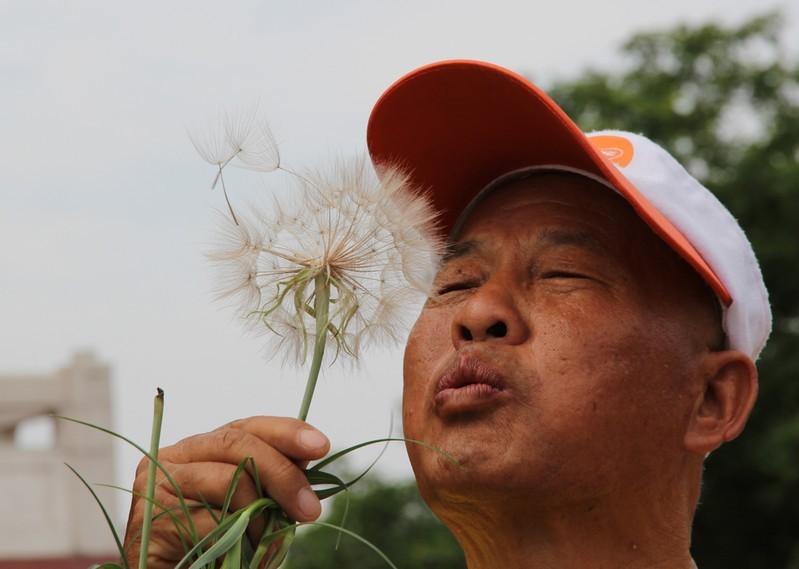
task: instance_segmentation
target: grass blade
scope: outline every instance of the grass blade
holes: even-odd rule
[[[139,569],[147,569],[147,557],[151,535],[153,504],[155,489],[161,428],[164,408],[164,391],[157,387],[157,394],[154,400],[154,407],[150,448],[150,454],[145,495],[146,501],[144,507],[144,513],[141,536],[141,547],[139,557]]]
[[[228,551],[221,566],[221,569],[241,569],[242,541],[241,536]]]
[[[417,444],[430,449],[438,453],[457,465],[459,465],[458,461],[445,452],[427,443],[412,439],[397,437],[398,438],[390,437],[371,440],[354,445],[331,455],[306,470],[310,471],[319,470],[342,457],[354,451],[367,446],[389,442],[401,442]]]
[[[198,539],[198,535],[189,511],[189,507],[183,495],[181,490],[169,472],[156,460],[153,461],[153,457],[148,451],[132,440],[122,435],[104,427],[73,418],[57,415],[51,415],[55,418],[64,420],[85,426],[100,431],[125,442],[135,448],[145,457],[156,463],[156,467],[165,477],[175,492],[188,523],[192,540],[196,542]]]
[[[322,527],[326,527],[347,535],[355,539],[368,547],[378,554],[392,569],[398,569],[394,564],[379,548],[369,541],[361,536],[345,528],[324,522],[315,521],[317,522],[305,522],[298,525],[314,525]]]
[[[110,516],[99,497],[89,483],[69,464],[65,463],[68,468],[73,472],[88,490],[100,508],[106,520],[108,526],[111,531],[121,558],[124,565],[124,569],[129,569],[125,553],[124,547],[114,526]],[[97,567],[103,568],[122,567],[118,564],[113,564],[106,563]]]
[[[268,498],[263,498],[252,503],[246,508],[234,513],[221,522],[216,528],[201,540],[197,541],[194,546],[174,568],[180,569],[195,555],[200,554],[198,558],[190,565],[188,569],[200,569],[203,565],[216,560],[234,545],[234,541],[243,535],[251,519],[259,515],[267,508],[275,507],[277,503]],[[209,549],[202,553],[203,547],[213,543]]]
[[[223,520],[226,516],[234,493],[240,478],[245,468],[252,458],[253,457],[248,457],[240,462],[236,470],[231,478],[221,510],[221,516]]]

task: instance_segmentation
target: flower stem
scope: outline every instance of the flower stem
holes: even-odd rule
[[[154,400],[154,407],[150,447],[149,451],[151,457],[148,466],[148,472],[147,485],[145,491],[145,496],[144,515],[142,527],[141,546],[138,565],[139,569],[146,569],[147,565],[147,554],[149,547],[152,519],[153,501],[154,497],[157,462],[159,449],[161,428],[164,408],[164,393],[162,389],[157,388],[157,394]]]
[[[316,327],[316,332],[313,357],[304,395],[298,418],[304,421],[306,420],[318,378],[325,349],[329,324],[328,319],[330,295],[330,286],[326,273],[315,276],[315,298],[314,307]]]
[[[314,316],[316,325],[316,332],[313,357],[304,395],[298,417],[302,421],[306,420],[317,382],[325,349],[329,324],[328,320],[330,296],[330,287],[326,273],[315,276]],[[281,565],[293,540],[296,528],[296,523],[291,530],[287,533],[279,547],[267,564],[267,569],[277,568]]]

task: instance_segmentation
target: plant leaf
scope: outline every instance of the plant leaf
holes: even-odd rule
[[[79,474],[77,470],[67,463],[65,464],[78,478],[88,490],[100,508],[106,520],[108,526],[112,534],[124,565],[124,569],[129,569],[124,547],[115,528],[110,516],[99,497],[89,483]],[[113,567],[123,567],[118,564],[112,564],[106,563],[106,564],[95,566],[100,568]]]

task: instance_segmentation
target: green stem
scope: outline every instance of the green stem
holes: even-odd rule
[[[306,420],[318,378],[324,353],[329,325],[328,318],[330,295],[329,283],[326,274],[320,274],[315,277],[315,298],[314,307],[316,327],[316,333],[313,357],[305,392],[298,417],[302,421]]]
[[[138,568],[141,569],[146,569],[147,565],[147,554],[149,547],[152,519],[153,504],[155,489],[156,473],[161,429],[164,407],[164,393],[162,389],[157,388],[157,394],[154,400],[154,408],[151,437],[150,450],[150,454],[151,458],[149,462],[147,484],[145,491],[144,517],[142,526],[141,545]]]

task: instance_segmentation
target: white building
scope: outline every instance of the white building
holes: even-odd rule
[[[112,427],[112,410],[109,367],[99,362],[89,353],[78,353],[68,365],[49,375],[0,374],[0,496],[4,512],[0,519],[0,558],[84,557],[109,554],[117,550],[101,511],[89,492],[64,463],[69,463],[90,483],[114,483],[113,438],[109,435],[84,426],[53,418],[52,414],[70,417],[108,428]],[[115,490],[93,486],[114,520]]]

